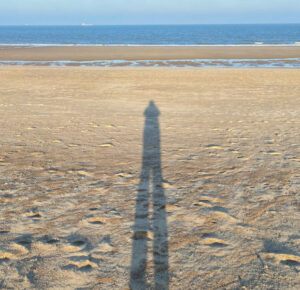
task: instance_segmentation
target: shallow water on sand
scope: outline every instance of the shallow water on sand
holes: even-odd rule
[[[73,66],[96,67],[194,67],[198,68],[213,67],[222,67],[245,68],[284,68],[300,68],[300,58],[289,58],[287,59],[204,59],[182,60],[107,60],[85,61],[71,61],[67,60],[59,61],[0,61],[0,65],[36,66]]]

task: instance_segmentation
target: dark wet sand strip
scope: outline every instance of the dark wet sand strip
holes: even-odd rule
[[[63,60],[82,61],[105,60],[153,60],[198,59],[263,59],[286,58],[300,58],[300,46],[189,46],[129,46],[69,46],[35,47],[22,47],[4,46],[0,48],[0,60],[45,61],[56,61]]]

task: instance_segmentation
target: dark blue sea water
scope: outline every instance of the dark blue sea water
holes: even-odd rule
[[[300,45],[300,24],[287,24],[283,25],[278,24],[274,25],[170,25],[136,26],[0,26],[0,44],[39,45],[51,44],[54,45],[246,45],[279,44]]]

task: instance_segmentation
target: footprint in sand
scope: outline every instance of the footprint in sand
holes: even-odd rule
[[[60,240],[57,238],[47,235],[43,237],[38,240],[40,241],[47,244],[55,244],[59,243]]]
[[[266,152],[263,153],[266,154],[272,155],[275,156],[279,156],[283,154],[281,152],[273,151],[275,150],[270,150]]]
[[[68,144],[68,147],[79,147],[81,145],[77,144],[72,143]]]
[[[108,124],[104,126],[107,128],[115,128],[117,127],[113,124]]]
[[[87,219],[88,223],[95,225],[101,225],[105,224],[107,220],[105,219],[107,218],[99,217],[91,217],[93,218],[89,218],[88,221]]]
[[[177,211],[180,210],[180,206],[173,204],[167,204],[165,207],[165,211],[168,213],[172,213]]]
[[[24,240],[20,242],[20,239],[14,248],[20,252],[24,252],[21,254],[26,254],[27,249],[33,250],[34,252],[39,253],[43,255],[50,255],[55,254],[59,245],[59,239],[47,235],[40,238],[35,241],[27,240],[24,243]],[[29,246],[29,241],[30,241],[30,245]]]
[[[17,260],[28,254],[31,247],[31,239],[30,241],[24,240],[27,238],[23,237],[21,237],[16,240],[16,241],[11,243],[6,250],[2,249],[2,251],[0,248],[0,264],[2,263],[9,262],[12,260]]]
[[[62,245],[61,248],[62,251],[68,253],[78,252],[84,249],[84,247],[76,246],[69,244],[65,245]]]
[[[19,257],[26,256],[29,252],[28,248],[27,248],[24,246],[20,244],[16,243],[12,243],[9,247],[13,254],[14,253],[16,257]]]
[[[91,261],[90,261],[88,257],[79,257],[75,256],[70,258],[71,260],[67,265],[63,267],[63,269],[68,270],[72,270],[84,272],[89,272],[96,268],[97,268],[97,264]]]
[[[204,238],[203,243],[203,244],[208,246],[210,247],[217,248],[221,248],[226,247],[228,246],[228,242],[227,244],[224,240],[218,238],[210,237],[206,237],[208,238]]]
[[[92,225],[103,225],[108,223],[111,224],[118,224],[120,222],[120,218],[112,218],[96,216],[92,216],[94,217],[88,217],[85,221]]]
[[[300,267],[300,255],[293,249],[289,247],[284,243],[279,242],[274,240],[265,240],[264,243],[264,251],[265,252],[260,255],[265,259],[271,261],[277,264],[281,264],[289,266],[293,266]]]
[[[227,222],[232,224],[237,223],[237,219],[233,217],[225,211],[227,210],[223,208],[225,210],[223,211],[219,209],[222,207],[215,207],[215,209],[211,208],[209,210],[209,218],[212,219],[217,220],[221,222]]]
[[[38,219],[42,218],[42,216],[40,212],[36,209],[33,209],[29,211],[24,214],[27,218],[30,218],[34,220],[40,220]]]
[[[220,206],[215,206],[214,203],[223,203],[223,200],[219,198],[207,196],[203,196],[196,202],[192,204],[195,206],[197,206],[209,208],[209,210],[213,211],[217,211],[228,212],[228,210],[227,209]]]
[[[271,261],[277,264],[281,264],[289,266],[293,266],[300,267],[300,256],[288,254],[266,253],[268,254],[262,254],[262,257],[267,260]]]
[[[141,240],[145,239],[149,240],[153,240],[154,236],[153,232],[151,231],[145,231],[139,230],[141,231],[135,231],[132,238],[134,240]]]
[[[213,206],[208,209],[210,211],[217,212],[228,213],[228,209],[224,207],[218,206]]]
[[[96,251],[106,253],[110,252],[114,252],[115,248],[109,243],[108,242],[104,242],[100,244],[96,249]],[[153,235],[152,238],[153,240]]]
[[[100,147],[105,148],[114,147],[113,143],[103,143],[105,144],[101,144]]]
[[[42,217],[40,213],[30,213],[26,214],[27,217],[32,219],[35,220],[40,219]]]
[[[56,139],[51,142],[56,143],[58,143],[56,144],[63,143],[61,139]]]
[[[94,176],[93,173],[91,173],[87,171],[83,170],[80,170],[76,172],[78,173],[78,174],[82,176],[89,177],[93,177]]]
[[[134,175],[130,173],[122,172],[120,172],[115,175],[118,177],[128,179],[132,178]]]
[[[166,181],[162,183],[162,188],[167,189],[173,189],[174,187],[172,184]]]
[[[203,197],[202,195],[199,201],[203,202],[216,203],[221,203],[225,202],[220,198],[207,196],[204,195]]]
[[[220,145],[216,144],[208,144],[206,147],[207,149],[220,150],[224,149],[225,148]]]
[[[91,211],[97,211],[99,209],[96,207],[92,207],[88,209]]]
[[[8,252],[0,251],[0,265],[1,263],[10,262],[12,260],[16,259],[15,255],[11,254],[13,253]]]
[[[60,246],[62,250],[62,251],[71,253],[75,252],[79,252],[84,250],[87,249],[91,248],[91,244],[87,238],[83,236],[75,234],[76,235],[73,235],[69,236],[67,240],[68,240],[67,244],[61,244]]]
[[[87,177],[93,177],[94,175],[94,174],[85,170],[68,170],[67,172],[70,174],[76,174],[80,176]]]
[[[114,246],[112,244],[110,236],[105,236],[107,237],[104,237],[98,246],[92,251],[91,256],[92,260],[96,261],[98,263],[102,260],[105,254],[111,254],[115,252],[116,250]]]
[[[40,242],[34,242],[31,247],[34,252],[44,256],[45,255],[55,255],[55,254],[57,251],[57,246],[56,244],[52,244]]]
[[[31,249],[32,241],[32,236],[30,235],[25,235],[18,237],[15,239],[15,243],[24,247],[29,250]]]
[[[199,200],[198,202],[194,202],[193,205],[195,206],[204,207],[208,207],[208,208],[212,207],[212,206],[209,201],[205,200]]]

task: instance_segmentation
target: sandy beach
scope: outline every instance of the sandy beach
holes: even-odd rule
[[[1,133],[0,158],[0,289],[138,289],[160,287],[173,289],[300,289],[300,251],[299,149],[300,133],[300,70],[268,69],[202,69],[90,68],[0,67],[0,123]],[[103,57],[130,58],[135,48],[70,48],[1,48],[0,59],[55,59],[59,58],[86,59]],[[235,57],[237,49],[186,48],[182,49],[144,48],[133,57],[184,57]],[[299,57],[300,48],[261,48],[255,51],[250,48],[240,50],[239,57]]]
[[[300,46],[71,46],[29,47],[7,46],[2,46],[0,49],[0,60],[39,61],[54,61],[61,60],[82,61],[105,60],[176,60],[184,59],[188,60],[193,59],[265,59],[288,58],[300,58]]]

